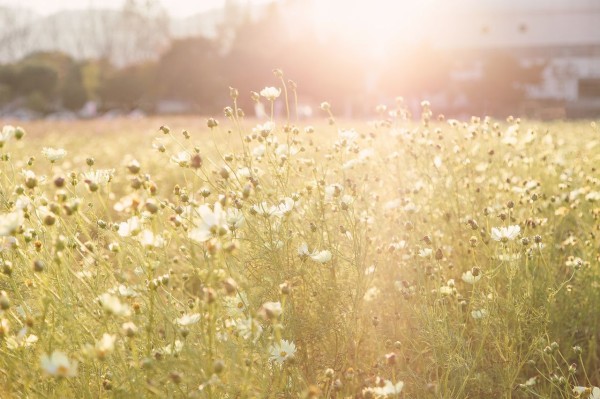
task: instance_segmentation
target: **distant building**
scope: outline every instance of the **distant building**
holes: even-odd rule
[[[543,71],[541,84],[527,87],[528,98],[541,104],[552,102],[562,105],[567,116],[592,116],[600,113],[600,0],[529,0],[525,1],[509,0],[463,0],[440,5],[439,16],[430,33],[438,46],[462,54],[482,54],[488,51],[503,50],[513,55],[524,65],[543,61],[546,66]],[[475,58],[456,73],[456,79],[476,79],[481,71],[481,63]]]

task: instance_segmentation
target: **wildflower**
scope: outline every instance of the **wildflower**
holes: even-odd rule
[[[245,293],[240,291],[237,291],[236,295],[227,296],[223,298],[224,300],[224,305],[227,315],[233,318],[244,317],[244,313],[247,309],[247,305],[248,301],[247,297]]]
[[[491,234],[491,238],[496,241],[507,242],[515,239],[519,235],[521,230],[519,225],[510,225],[512,226],[496,228],[492,228]]]
[[[270,355],[270,360],[282,364],[286,361],[294,357],[296,352],[296,347],[294,343],[290,341],[285,340],[281,340],[280,342],[271,346],[269,351],[271,356]]]
[[[418,255],[423,258],[428,258],[432,256],[433,252],[434,251],[430,248],[424,248],[419,250]]]
[[[488,314],[488,313],[486,309],[482,309],[478,310],[474,310],[471,312],[471,316],[475,319],[480,319],[485,318]]]
[[[273,87],[266,87],[260,91],[260,95],[270,101],[274,101],[281,93],[281,89]]]
[[[175,322],[181,326],[186,326],[191,325],[197,323],[200,319],[200,314],[198,313],[195,313],[191,314],[186,314],[181,317],[176,319]]]
[[[198,216],[196,219],[197,225],[189,232],[188,237],[198,242],[207,242],[210,238],[224,235],[227,231],[226,213],[224,212],[220,203],[216,202],[212,209],[206,204],[199,207],[195,210]]]
[[[247,318],[239,319],[235,321],[235,327],[239,336],[246,340],[252,339],[253,342],[256,343],[262,334],[263,329],[260,323],[256,319],[249,317],[251,318]]]
[[[2,148],[6,142],[8,142],[11,138],[15,136],[15,131],[16,131],[15,127],[9,125],[5,125],[0,132],[0,148]]]
[[[106,313],[118,316],[127,316],[131,314],[130,309],[128,305],[121,303],[118,297],[107,293],[103,293],[99,298],[99,302],[100,304],[106,312]]]
[[[145,229],[139,234],[138,238],[139,242],[145,247],[162,248],[165,244],[165,239],[161,235],[155,234],[149,229]]]
[[[380,292],[380,290],[376,287],[370,287],[366,292],[363,297],[364,300],[368,302],[370,302],[374,300],[377,297]]]
[[[245,219],[243,213],[239,209],[235,208],[229,208],[226,212],[226,221],[228,225],[230,230],[236,230],[243,226]]]
[[[138,327],[132,322],[127,322],[122,324],[121,328],[124,334],[128,337],[132,337],[137,333],[138,329]]]
[[[49,147],[44,147],[42,151],[42,155],[43,155],[52,163],[53,163],[62,159],[66,156],[67,152],[65,150],[61,148],[57,149]]]
[[[41,366],[45,373],[51,376],[63,378],[66,377],[73,377],[77,375],[77,370],[78,362],[69,360],[66,354],[60,351],[55,351],[49,356],[45,353],[41,358]]]
[[[18,209],[17,211],[0,215],[0,237],[9,236],[13,235],[20,227],[24,222],[24,215],[22,210]]]
[[[481,274],[474,275],[472,271],[470,270],[468,270],[468,271],[462,274],[462,280],[467,283],[469,284],[473,284],[481,279]]]
[[[83,181],[87,184],[89,189],[93,192],[98,190],[99,187],[106,186],[110,181],[111,183],[114,173],[114,169],[98,169],[100,170],[91,171],[83,173]]]
[[[169,344],[162,348],[162,352],[166,354],[172,355],[176,355],[180,353],[183,348],[184,344],[181,340],[176,340],[173,344]]]
[[[18,348],[22,348],[31,346],[38,341],[38,337],[36,335],[32,334],[27,335],[27,328],[22,328],[16,336],[7,338],[6,341],[7,348],[14,350]]]
[[[324,251],[313,252],[310,256],[311,259],[316,262],[321,263],[325,263],[329,262],[332,258],[332,253],[328,250],[322,250]]]
[[[365,388],[363,391],[363,395],[369,393],[376,397],[387,397],[393,395],[397,395],[401,393],[404,385],[405,384],[401,381],[395,384],[389,380],[385,380],[383,386]]]
[[[265,318],[270,319],[276,319],[281,315],[283,311],[281,302],[266,302],[262,305],[261,310],[261,311],[265,316]]]
[[[134,236],[140,232],[141,223],[139,217],[135,216],[130,218],[125,222],[120,222],[118,232],[119,236],[124,237]]]
[[[103,359],[114,350],[114,344],[116,340],[116,335],[112,335],[110,334],[104,333],[102,338],[96,343],[95,348],[96,355],[99,359]]]
[[[186,151],[183,151],[170,157],[170,161],[180,166],[181,167],[188,167],[192,159],[191,154]]]

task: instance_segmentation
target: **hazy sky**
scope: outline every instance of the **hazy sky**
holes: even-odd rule
[[[29,8],[39,13],[48,14],[55,12],[62,9],[77,9],[93,7],[98,8],[119,8],[124,2],[124,0],[0,0],[0,5],[5,5]],[[198,12],[222,6],[226,0],[161,0],[172,15],[181,16],[191,15]],[[251,3],[265,3],[273,0],[241,0]]]

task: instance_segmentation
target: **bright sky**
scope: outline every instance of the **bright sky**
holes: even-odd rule
[[[120,8],[123,4],[125,0],[0,0],[0,5],[4,5],[28,8],[38,13],[45,14],[49,14],[64,9],[77,9],[93,7],[96,8]],[[168,9],[172,16],[187,16],[214,8],[222,7],[226,0],[160,0]],[[274,0],[241,0],[241,2],[256,3],[263,3],[272,1]]]

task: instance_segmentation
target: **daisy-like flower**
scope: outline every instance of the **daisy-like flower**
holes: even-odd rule
[[[470,269],[462,274],[462,280],[467,283],[469,284],[473,284],[481,279],[481,274],[476,275],[478,276],[473,275],[472,271]]]
[[[119,224],[118,232],[119,236],[124,237],[134,236],[140,232],[141,224],[140,218],[137,216],[133,216],[126,221]]]
[[[228,225],[230,230],[236,230],[243,226],[245,221],[244,215],[243,215],[242,211],[236,208],[231,207],[227,209],[226,214],[226,221]]]
[[[189,166],[192,158],[191,154],[186,151],[183,151],[171,156],[170,161],[180,166],[181,167],[185,167]]]
[[[95,351],[96,355],[99,359],[103,359],[109,354],[114,351],[114,344],[116,341],[116,335],[112,335],[110,334],[104,333],[101,339],[95,343]]]
[[[169,355],[176,355],[180,353],[183,348],[184,344],[181,340],[176,340],[173,344],[169,344],[162,348],[162,352]]]
[[[475,319],[481,319],[487,317],[488,313],[489,312],[485,309],[482,309],[478,310],[474,310],[471,312],[471,316]]]
[[[188,235],[190,238],[198,242],[205,242],[214,237],[218,237],[226,234],[228,230],[227,217],[226,213],[219,202],[215,202],[212,210],[207,204],[202,205],[196,209],[195,227],[191,229]]]
[[[15,127],[9,125],[5,125],[0,132],[0,148],[2,148],[6,142],[8,142],[15,135],[15,131],[16,131]]]
[[[514,240],[520,233],[521,230],[519,225],[513,225],[506,227],[492,228],[491,233],[491,238],[496,241],[506,242]]]
[[[186,326],[191,325],[196,323],[200,320],[200,316],[201,317],[199,313],[195,313],[191,314],[185,314],[181,317],[176,319],[175,321],[178,325],[182,326]]]
[[[155,234],[149,229],[144,229],[137,237],[139,241],[144,247],[149,248],[147,247],[154,248],[160,248],[164,247],[165,243],[165,239],[161,235]]]
[[[422,248],[424,249],[420,249],[418,253],[419,257],[426,258],[432,257],[433,251],[431,248]]]
[[[264,314],[265,318],[270,319],[276,319],[281,315],[283,311],[281,302],[266,302],[262,305],[261,309],[261,313]]]
[[[22,210],[18,209],[17,211],[0,215],[0,237],[9,236],[13,235],[20,227],[24,222],[24,215]]]
[[[53,163],[62,159],[67,155],[67,151],[61,148],[57,149],[49,147],[44,147],[42,151],[42,155],[43,155],[52,163]]]
[[[585,395],[589,393],[589,396],[585,399],[600,399],[600,388],[598,387],[592,387],[577,386],[573,387],[573,392],[576,396],[578,398],[585,398]]]
[[[320,263],[325,263],[329,262],[332,258],[332,253],[328,250],[324,250],[316,252],[316,251],[311,254],[310,253],[310,258],[314,261]]]
[[[376,286],[369,288],[364,295],[363,299],[367,302],[371,302],[372,301],[379,295],[380,291]]]
[[[385,380],[383,386],[366,388],[363,390],[363,394],[370,393],[376,397],[386,397],[394,395],[397,395],[401,393],[404,385],[404,382],[401,381],[395,384],[389,380]]]
[[[241,337],[245,340],[250,340],[251,338],[253,342],[256,343],[262,334],[263,329],[260,323],[256,319],[249,317],[251,318],[247,318],[239,319],[235,321],[235,328],[240,337]]]
[[[21,329],[17,335],[6,338],[6,344],[8,349],[14,350],[20,348],[28,347],[34,344],[38,341],[38,337],[33,334],[27,334],[27,327]]]
[[[83,181],[87,184],[89,189],[93,192],[98,190],[99,187],[105,186],[112,180],[114,173],[114,169],[99,169],[99,170],[84,172],[83,175]]]
[[[270,101],[274,101],[277,97],[278,98],[281,93],[281,89],[273,87],[266,87],[260,91],[260,95]]]
[[[118,316],[129,316],[131,312],[129,306],[121,303],[118,297],[107,293],[103,293],[99,298],[99,302],[102,307],[106,313]]]
[[[78,363],[75,361],[71,361],[64,352],[58,351],[55,350],[51,355],[44,354],[41,358],[41,367],[45,373],[51,376],[63,378],[68,377],[75,377],[77,374],[77,369]]]
[[[285,340],[281,340],[280,342],[271,346],[269,350],[270,356],[270,360],[282,364],[286,361],[295,356],[296,351],[296,347],[294,343],[290,341]]]

